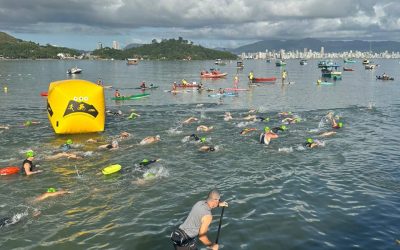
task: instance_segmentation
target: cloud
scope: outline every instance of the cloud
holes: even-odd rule
[[[141,39],[161,38],[165,35],[171,37],[182,36],[187,39],[226,41],[231,44],[235,41],[244,41],[277,38],[289,39],[310,37],[326,39],[359,39],[392,40],[397,39],[400,35],[400,1],[390,0],[339,0],[331,1],[309,0],[194,0],[67,0],[60,1],[56,0],[0,0],[0,30],[7,30],[16,33],[35,33],[39,34],[60,33],[65,33],[91,35],[111,35],[128,36],[127,40],[137,40],[137,35],[147,35]]]

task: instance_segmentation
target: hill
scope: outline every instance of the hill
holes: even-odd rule
[[[322,41],[317,39],[307,38],[306,39],[292,40],[265,40],[261,41],[251,44],[239,47],[231,50],[234,53],[239,54],[243,52],[263,52],[267,50],[270,51],[278,51],[282,49],[289,51],[293,51],[297,50],[302,51],[306,48],[310,50],[316,51],[320,51],[323,46],[325,52],[331,52],[358,51],[370,51],[374,52],[395,51],[400,51],[400,43],[392,41],[363,41],[359,40],[347,41]]]
[[[78,50],[61,47],[56,47],[48,44],[44,46],[31,42],[24,41],[20,39],[15,38],[3,32],[0,32],[0,57],[8,58],[13,59],[28,59],[51,58],[57,58],[57,53],[63,53],[68,54],[72,56],[78,56],[81,54]]]
[[[112,58],[116,59],[137,58],[141,58],[155,60],[213,60],[218,58],[225,59],[230,59],[234,60],[238,57],[230,52],[216,50],[205,48],[199,45],[195,45],[191,42],[183,39],[180,37],[177,39],[165,39],[160,42],[158,42],[154,39],[151,44],[145,44],[135,48],[132,48],[121,51],[108,48],[101,49],[93,51],[93,55],[99,56],[101,58]]]

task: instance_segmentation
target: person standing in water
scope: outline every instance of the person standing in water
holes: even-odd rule
[[[206,200],[202,200],[195,203],[185,221],[176,229],[172,233],[170,237],[173,243],[176,250],[193,250],[197,249],[196,237],[205,245],[209,248],[215,250],[219,250],[219,245],[211,242],[207,236],[208,229],[212,221],[212,215],[211,210],[217,207],[228,207],[228,203],[224,201],[220,201],[220,194],[217,190],[213,190],[209,192]]]
[[[284,69],[282,72],[281,76],[282,78],[282,84],[284,84],[287,77],[287,71]]]
[[[21,173],[26,175],[28,176],[34,174],[36,174],[42,172],[41,170],[36,170],[36,168],[32,161],[34,160],[35,155],[36,155],[34,151],[30,150],[29,149],[26,153],[26,157],[27,157],[23,162],[22,164]]]

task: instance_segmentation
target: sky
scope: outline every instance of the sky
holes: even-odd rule
[[[150,43],[154,39],[158,40],[182,37],[208,48],[233,48],[267,39],[291,39],[314,38],[325,40],[366,40],[370,41],[383,40],[400,41],[400,0],[336,0],[332,1],[320,0],[0,0],[0,31],[5,32],[17,38],[38,43],[42,45],[47,44],[85,50],[95,50],[99,41],[105,46],[111,47],[113,41],[118,41],[122,48],[131,43]]]

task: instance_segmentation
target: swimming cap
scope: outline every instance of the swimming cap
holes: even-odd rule
[[[32,125],[32,121],[26,121],[24,125],[27,126],[28,126]]]
[[[150,161],[148,159],[144,159],[143,158],[142,163],[148,163]]]
[[[205,137],[201,137],[200,140],[200,142],[205,142],[206,140],[206,138]]]
[[[146,173],[142,176],[146,179],[152,179],[156,177],[157,176],[153,173]]]
[[[307,139],[307,143],[313,143],[313,139],[309,138]]]
[[[73,144],[73,143],[71,139],[68,139],[66,142],[67,145]]]
[[[339,122],[338,125],[339,128],[342,128],[343,127],[343,123],[341,122]]]
[[[47,192],[50,193],[56,192],[56,189],[54,188],[49,188],[48,187]]]
[[[270,130],[270,128],[266,126],[264,129],[265,132],[269,132]]]
[[[112,145],[117,145],[118,147],[118,141],[114,140],[112,141]]]
[[[284,125],[282,125],[281,128],[282,130],[286,130],[288,128]]]
[[[28,157],[34,157],[36,155],[34,151],[32,150],[28,150],[26,153],[26,157],[30,158]]]

